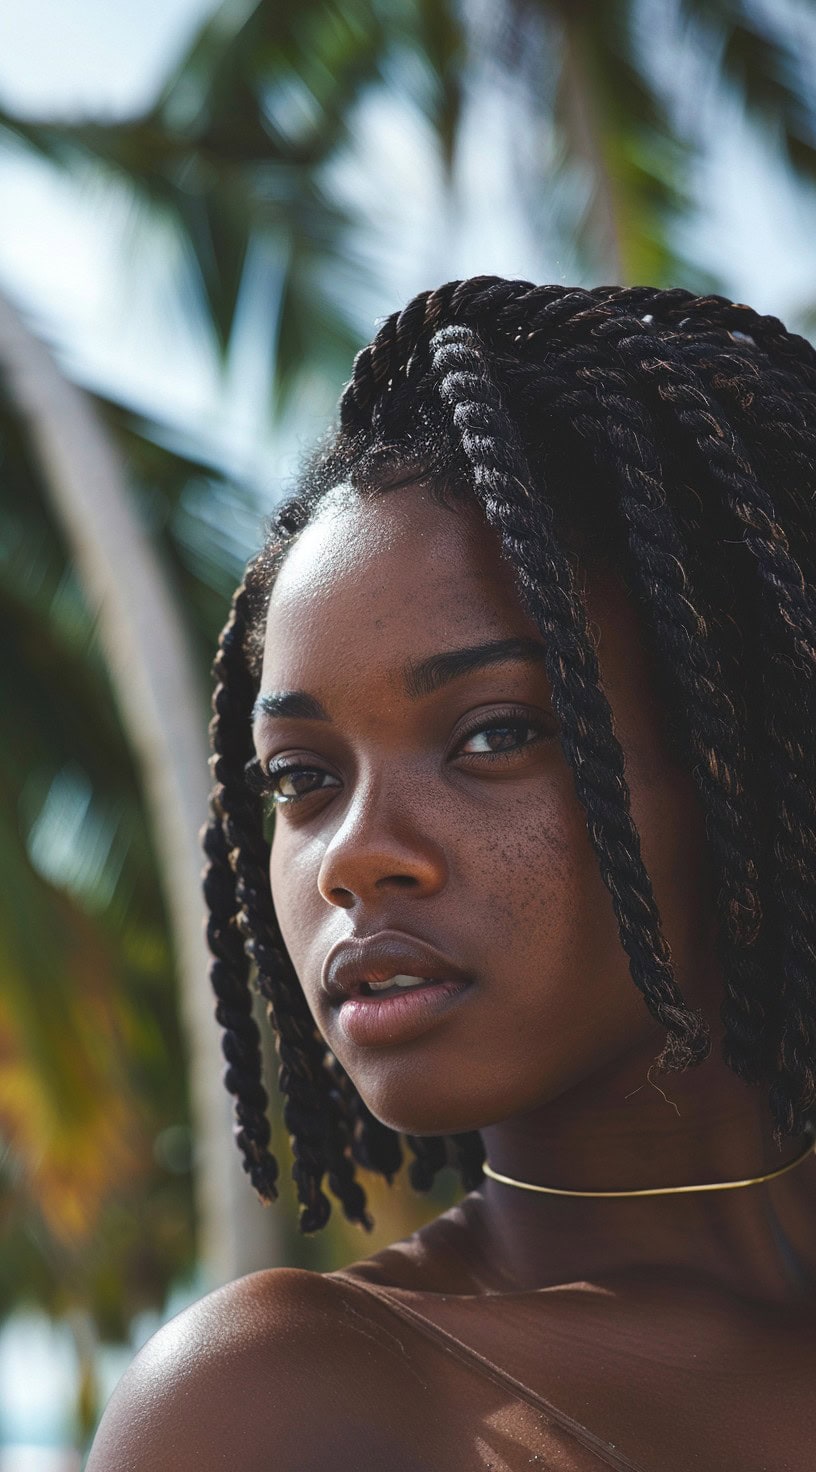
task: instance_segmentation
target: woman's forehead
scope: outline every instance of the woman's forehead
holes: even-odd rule
[[[402,487],[373,497],[344,493],[322,508],[288,551],[270,598],[266,632],[262,689],[279,689],[332,684],[361,685],[380,675],[395,679],[407,663],[441,651],[509,637],[541,639],[541,632],[523,605],[512,566],[502,554],[499,536],[487,523],[478,506],[442,506],[425,487]],[[650,692],[638,615],[619,575],[611,570],[580,574],[575,594],[584,601],[592,639],[599,656],[603,683],[629,686],[639,705]]]
[[[405,692],[405,672],[433,655],[515,637],[540,639],[540,633],[520,602],[512,570],[501,556],[500,541],[476,508],[465,516],[438,504],[424,492],[400,489],[324,516],[308,526],[288,554],[270,597],[260,692],[306,690],[330,707],[353,692]]]
[[[303,531],[287,553],[271,593],[268,627],[308,619],[313,623],[324,620],[335,626],[346,618],[367,622],[417,613],[431,605],[437,615],[465,604],[506,612],[520,606],[512,569],[502,556],[499,538],[477,506],[452,508],[438,504],[424,488],[404,487],[372,497],[358,497],[325,508]]]

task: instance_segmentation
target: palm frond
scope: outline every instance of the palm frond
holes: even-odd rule
[[[808,26],[803,16],[799,33],[782,13],[742,0],[679,0],[680,15],[685,24],[696,27],[705,45],[717,49],[722,77],[744,102],[748,114],[769,133],[777,136],[789,165],[798,178],[812,183],[816,178],[816,110],[814,106],[813,69],[816,65],[816,41],[812,15]]]

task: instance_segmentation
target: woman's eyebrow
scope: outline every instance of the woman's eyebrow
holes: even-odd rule
[[[327,722],[332,720],[319,701],[304,691],[261,692],[254,705],[251,716],[253,722],[262,716],[283,718],[310,719]]]
[[[494,664],[515,661],[535,662],[544,666],[545,648],[544,643],[529,637],[514,637],[440,653],[417,662],[409,661],[403,666],[403,676],[406,690],[410,698],[415,699],[432,693],[446,683],[464,674]]]
[[[545,647],[543,643],[530,637],[514,637],[438,653],[418,661],[407,661],[402,668],[404,685],[409,698],[416,699],[429,695],[447,683],[465,674],[495,664],[516,661],[545,665]],[[304,691],[272,691],[259,694],[252,711],[252,721],[262,716],[283,718],[310,719],[327,722],[332,719],[318,700]]]

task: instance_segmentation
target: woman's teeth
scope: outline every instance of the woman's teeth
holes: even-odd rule
[[[431,979],[401,974],[380,982],[372,982],[366,983],[372,993],[395,987],[406,988],[424,985]]]

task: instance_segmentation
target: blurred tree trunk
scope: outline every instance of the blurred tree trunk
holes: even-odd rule
[[[280,1217],[261,1207],[245,1175],[232,1136],[232,1106],[221,1079],[223,1063],[207,969],[200,876],[203,859],[197,836],[207,813],[208,783],[207,704],[189,653],[185,627],[155,551],[134,506],[120,452],[89,396],[66,378],[51,353],[29,329],[16,308],[0,292],[0,373],[7,383],[11,403],[24,425],[90,608],[97,618],[99,636],[123,723],[141,774],[174,946],[188,1056],[200,1266],[207,1289],[264,1266],[282,1262]]]
[[[624,284],[627,279],[627,268],[622,256],[618,210],[625,209],[626,201],[617,199],[602,122],[598,115],[600,80],[591,75],[591,49],[583,16],[562,0],[553,9],[559,16],[562,27],[562,55],[559,85],[559,109],[565,135],[569,142],[572,157],[585,163],[593,182],[590,200],[584,216],[584,229],[604,267],[604,280]]]

